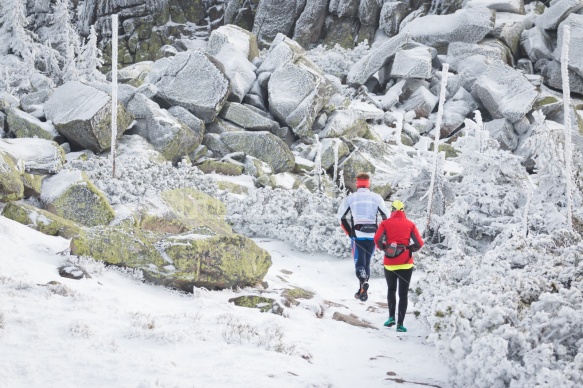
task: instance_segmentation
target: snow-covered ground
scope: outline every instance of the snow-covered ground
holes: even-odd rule
[[[233,305],[227,301],[235,296],[253,294],[255,290],[217,291],[195,290],[194,294],[183,294],[140,282],[137,275],[109,268],[92,261],[83,262],[92,279],[74,280],[59,277],[57,267],[66,259],[60,253],[68,248],[68,241],[59,237],[49,237],[0,216],[0,387],[191,387],[410,387],[422,385],[447,387],[448,370],[437,358],[435,348],[424,341],[428,333],[422,322],[414,317],[415,306],[410,306],[406,324],[410,332],[402,334],[381,326],[386,318],[386,286],[383,279],[372,279],[369,300],[365,303],[353,299],[356,284],[351,261],[322,254],[302,254],[280,241],[255,240],[272,254],[273,264],[266,277],[268,287],[264,296],[273,296],[284,288],[300,287],[315,292],[315,297],[285,311],[282,316]],[[356,327],[331,319],[335,311],[355,315],[376,326],[378,330]]]

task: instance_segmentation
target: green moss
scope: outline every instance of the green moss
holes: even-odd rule
[[[315,294],[313,292],[299,288],[295,288],[291,289],[287,289],[283,291],[282,296],[287,297],[289,297],[295,299],[311,299],[313,298]]]
[[[251,308],[258,308],[262,312],[268,312],[272,310],[275,300],[273,299],[260,296],[252,295],[247,295],[229,299],[229,303],[233,303],[237,306]]]
[[[338,43],[342,48],[350,49],[354,48],[355,44],[354,27],[353,29],[354,19],[333,17],[332,21],[326,25],[326,36],[324,40],[324,43],[329,46],[333,46]]]
[[[78,235],[82,232],[81,226],[73,222],[60,217],[49,212],[23,203],[12,202],[6,205],[2,214],[5,217],[13,220],[27,226],[44,234],[54,236],[60,236],[66,238],[71,238]]]
[[[446,159],[449,158],[454,158],[458,156],[459,155],[459,151],[449,144],[440,144],[438,147],[438,151],[443,152],[445,152]]]
[[[237,184],[232,182],[224,181],[219,181],[218,180],[217,185],[219,189],[228,191],[234,194],[248,194],[249,191],[247,187],[242,185]]]
[[[5,153],[0,151],[0,202],[5,202],[17,200],[23,197],[24,193],[24,186],[21,179],[21,175],[12,157]]]
[[[24,186],[24,195],[26,198],[33,197],[39,197],[41,192],[42,182],[43,176],[39,175],[35,175],[26,173],[24,173],[20,176]]]
[[[439,310],[438,310],[435,312],[435,316],[441,318],[445,317],[445,313]]]
[[[535,111],[541,108],[542,106],[547,105],[553,104],[559,102],[559,101],[556,97],[552,96],[549,95],[544,97],[537,101],[533,104],[532,111]]]
[[[243,171],[243,166],[236,165],[231,163],[223,162],[212,160],[207,160],[197,166],[200,170],[207,174],[215,172],[220,174],[225,175],[235,176],[242,175]]]

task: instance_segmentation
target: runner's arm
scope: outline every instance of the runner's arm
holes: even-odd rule
[[[409,248],[411,252],[416,252],[422,248],[424,244],[423,240],[418,231],[415,225],[413,225],[413,226],[410,237],[413,242],[413,244],[409,245]]]
[[[386,247],[386,245],[383,239],[385,235],[385,229],[384,222],[381,222],[381,223],[375,234],[374,239],[375,244],[377,248],[383,251]]]

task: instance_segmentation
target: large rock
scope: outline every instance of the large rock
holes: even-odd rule
[[[383,5],[381,1],[375,0],[361,0],[359,6],[358,17],[362,25],[377,26],[379,25],[379,19],[381,11]]]
[[[450,136],[455,130],[461,127],[467,117],[478,108],[478,105],[473,98],[470,93],[463,88],[459,88],[458,92],[449,100],[444,104],[442,126],[441,124],[440,134],[441,138]]]
[[[507,12],[521,14],[525,14],[524,0],[468,0],[464,5],[465,8],[469,8],[486,7],[499,12]]]
[[[211,32],[207,46],[207,52],[215,57],[225,45],[230,44],[238,49],[251,61],[259,55],[259,51],[257,45],[257,39],[255,35],[244,29],[234,25],[225,25]]]
[[[567,24],[570,28],[569,57],[568,65],[570,69],[577,73],[578,75],[583,77],[583,15],[571,14],[566,20],[561,23],[558,29],[557,44],[556,48],[553,54],[554,58],[558,61],[561,60],[563,41],[563,29]]]
[[[360,139],[351,140],[356,148],[339,166],[339,169],[343,171],[343,177],[345,186],[352,191],[356,191],[356,175],[361,172],[368,172],[372,174],[374,183],[374,175],[388,172],[392,167],[387,164],[390,160],[393,154],[388,145],[369,140]]]
[[[221,134],[211,133],[205,133],[202,144],[209,150],[210,150],[215,157],[221,158],[233,151],[225,144],[221,138]]]
[[[240,126],[245,129],[264,131],[273,131],[280,127],[278,123],[258,113],[251,108],[241,104],[235,103],[226,103],[220,113],[220,117],[230,121]]]
[[[426,79],[431,77],[432,73],[432,61],[435,53],[428,47],[422,46],[409,49],[397,51],[391,70],[391,76],[395,78],[421,78]]]
[[[556,89],[562,89],[562,78],[561,65],[558,61],[549,61],[542,67],[541,72],[544,78],[544,83],[549,86]],[[576,93],[583,94],[583,77],[580,76],[572,70],[569,69],[569,82],[571,91]]]
[[[35,137],[49,140],[53,140],[62,137],[51,123],[42,122],[33,116],[25,112],[10,107],[7,111],[7,118],[8,128],[17,138],[33,138]]]
[[[277,118],[288,125],[299,136],[310,136],[312,127],[319,111],[326,105],[332,95],[332,90],[328,81],[317,67],[306,59],[302,59],[295,63],[290,63],[272,73],[268,86],[270,112]]]
[[[475,55],[480,55],[490,61],[502,60],[502,53],[496,47],[480,44],[473,44],[461,42],[453,42],[448,46],[447,55],[447,62],[450,66],[450,70],[458,71],[458,64],[465,61],[468,58]]]
[[[259,4],[255,18],[253,29],[253,33],[257,36],[259,47],[268,47],[279,32],[285,35],[290,35],[294,26],[296,9],[298,0],[261,0]]]
[[[274,135],[268,132],[226,132],[220,135],[220,139],[231,149],[236,152],[243,152],[259,159],[269,164],[276,173],[292,171],[295,165],[295,159],[293,154],[284,142]]]
[[[400,34],[384,42],[372,50],[352,66],[347,76],[347,82],[350,84],[355,84],[362,85],[372,76],[391,60],[399,49],[408,41],[404,34]]]
[[[194,115],[184,108],[179,106],[175,106],[168,109],[168,112],[175,118],[181,122],[185,124],[193,131],[195,139],[195,144],[200,145],[203,136],[205,132],[205,123]]]
[[[56,89],[44,107],[47,119],[52,121],[57,130],[71,142],[97,153],[103,152],[111,147],[111,98],[107,93],[77,81],[70,81]],[[131,123],[133,118],[119,102],[117,112],[117,118],[118,138],[120,138]]]
[[[24,193],[24,186],[21,178],[21,174],[13,158],[5,152],[0,151],[0,171],[2,172],[0,175],[0,202],[4,202],[17,200],[23,197]]]
[[[80,234],[82,231],[82,227],[74,222],[65,219],[45,210],[36,208],[27,204],[16,202],[8,203],[1,214],[5,217],[27,226],[44,234],[55,236],[60,236],[68,239]]]
[[[278,189],[290,190],[299,188],[302,183],[297,176],[293,174],[288,172],[281,173],[272,175],[264,175],[260,177],[257,181],[261,186],[266,187],[270,187],[274,189],[280,188]]]
[[[379,24],[379,28],[383,30],[387,36],[392,37],[399,33],[400,25],[401,23],[410,12],[411,11],[405,2],[399,1],[392,1],[390,2],[384,2],[380,13]]]
[[[511,51],[514,57],[518,57],[522,56],[520,49],[521,36],[525,29],[530,29],[533,25],[533,17],[523,15],[519,15],[511,13],[499,12],[496,16],[496,21],[494,30],[490,34],[492,37],[500,39]]]
[[[254,3],[252,4],[250,0],[231,0],[227,2],[224,15],[224,24],[227,25],[232,24],[242,28],[250,32],[253,28],[256,8]]]
[[[44,139],[34,138],[20,138],[18,139],[0,139],[0,151],[3,151],[10,155],[16,160],[21,160],[24,164],[25,171],[29,173],[44,175],[57,173],[62,169],[65,162],[65,154],[62,148],[56,142]]]
[[[192,130],[183,122],[174,118],[167,110],[160,108],[158,104],[149,99],[139,92],[130,103],[127,108],[135,115],[138,122],[134,131],[137,134],[143,137],[151,143],[157,151],[161,153],[166,159],[174,162],[178,161],[181,157],[190,153],[199,146],[202,139],[201,133],[196,133]]]
[[[333,0],[330,2],[329,9],[330,13],[335,15],[339,17],[349,18],[353,18],[357,17],[359,10],[359,6],[360,0]]]
[[[341,160],[351,152],[348,147],[342,140],[335,138],[326,138],[321,141],[321,167],[326,170],[330,169]]]
[[[348,138],[363,137],[367,131],[367,124],[365,119],[356,111],[348,109],[349,110],[338,110],[333,112],[328,119],[325,128],[317,135],[321,138],[333,138],[344,137]]]
[[[27,112],[31,112],[36,111],[44,104],[53,93],[53,89],[44,89],[46,90],[41,90],[29,93],[21,97],[20,103],[23,110]]]
[[[436,106],[438,102],[439,98],[430,92],[425,86],[421,86],[406,100],[399,106],[399,109],[405,111],[414,111],[417,118],[423,117],[427,118]]]
[[[552,51],[553,43],[549,35],[541,27],[536,26],[528,30],[523,31],[521,35],[521,46],[527,54],[530,59],[535,63],[539,60],[544,59],[552,59],[553,56]]]
[[[272,44],[265,58],[257,70],[260,75],[257,80],[260,81],[261,86],[267,86],[267,82],[269,79],[269,73],[273,73],[275,71],[290,63],[294,63],[305,54],[305,51],[298,43],[282,34],[278,34]],[[268,73],[267,74],[262,77],[262,73]]]
[[[296,22],[293,35],[293,40],[303,47],[307,49],[311,43],[317,43],[319,39],[326,17],[326,9],[328,4],[328,0],[306,0],[306,4],[304,9],[298,20]]]
[[[495,27],[495,11],[487,8],[477,8],[475,9],[464,9],[456,11],[454,14],[444,15],[430,15],[420,18],[415,19],[407,24],[402,30],[400,35],[407,35],[416,42],[435,47],[446,46],[450,43],[459,41],[469,43],[478,43]]]
[[[80,171],[64,171],[53,176],[45,178],[42,183],[41,200],[45,207],[48,211],[61,217],[86,226],[106,225],[113,220],[115,215],[113,209],[102,192],[90,182],[85,173]]]
[[[170,105],[177,105],[185,108],[207,123],[212,122],[218,114],[230,93],[229,81],[224,72],[224,67],[215,59],[202,51],[183,52],[175,56],[172,62],[165,71],[164,75],[156,84],[159,89],[158,97]]]
[[[498,141],[500,144],[500,148],[505,150],[514,151],[518,145],[519,137],[515,130],[511,122],[506,119],[498,119],[488,122],[484,123],[484,128],[489,132],[491,137]]]
[[[333,47],[338,44],[340,46],[346,49],[350,49],[354,48],[356,42],[358,31],[358,20],[354,18],[341,18],[330,14],[325,21],[324,36],[325,34],[324,44],[328,46]]]
[[[229,101],[242,102],[245,96],[250,90],[257,78],[255,73],[256,67],[248,60],[246,55],[234,45],[230,43],[226,43],[214,57],[224,66],[224,71],[230,82],[231,89],[231,93],[229,97]]]
[[[569,14],[574,13],[582,9],[583,9],[583,1],[579,0],[559,0],[552,3],[550,7],[545,9],[544,13],[538,16],[535,20],[536,25],[546,30],[552,29],[556,29],[561,22],[567,18]]]
[[[479,77],[472,88],[472,92],[478,96],[484,106],[494,119],[505,118],[513,123],[519,120],[523,117],[531,110],[532,106],[538,95],[538,93],[533,85],[525,78],[523,74],[504,64],[497,62],[491,66],[483,75]]]

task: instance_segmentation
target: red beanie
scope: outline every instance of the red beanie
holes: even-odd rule
[[[369,188],[370,186],[370,181],[369,179],[357,178],[356,181],[356,187],[359,188]]]

